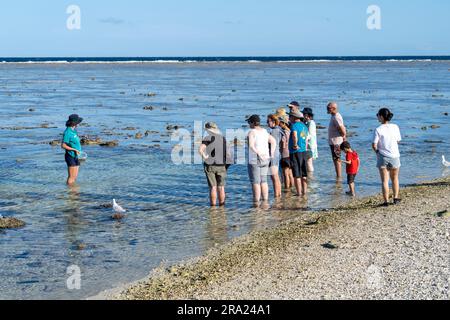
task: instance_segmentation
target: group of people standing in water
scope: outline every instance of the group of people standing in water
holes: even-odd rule
[[[294,186],[298,197],[306,197],[308,192],[308,180],[314,174],[314,161],[318,159],[317,127],[314,118],[314,114],[311,108],[301,109],[298,102],[294,101],[287,105],[289,112],[284,108],[280,108],[273,114],[267,115],[267,122],[268,130],[263,127],[260,115],[251,115],[246,120],[250,128],[247,136],[248,152],[248,175],[252,186],[253,200],[256,205],[269,199],[269,176],[271,177],[275,198],[280,198],[282,194],[282,184],[288,192]],[[377,113],[377,117],[381,124],[375,131],[372,143],[372,147],[377,156],[377,166],[381,177],[384,200],[383,206],[389,206],[389,179],[392,180],[394,195],[393,203],[397,204],[401,201],[399,197],[399,184],[400,156],[398,144],[401,140],[399,126],[390,123],[393,117],[389,109],[383,108]],[[219,206],[224,206],[226,199],[225,188],[228,168],[231,164],[226,140],[216,123],[208,122],[205,126],[207,134],[198,150],[204,161],[204,169],[209,186],[211,206],[216,206],[219,198]],[[342,165],[346,164],[347,181],[349,188],[348,195],[356,196],[355,180],[360,166],[360,159],[358,154],[351,146],[347,138],[347,132],[342,115],[338,111],[338,106],[336,102],[330,102],[327,106],[327,112],[331,118],[328,130],[328,140],[337,178],[340,181],[342,174]],[[345,160],[340,158],[345,152]]]
[[[314,114],[311,108],[301,109],[298,102],[294,101],[287,105],[289,112],[284,108],[280,108],[273,114],[267,115],[267,124],[269,131],[262,126],[262,121],[259,115],[253,115],[245,119],[250,128],[247,135],[248,153],[248,175],[252,185],[253,199],[255,204],[269,200],[269,187],[268,180],[270,175],[272,181],[275,199],[282,197],[282,184],[287,191],[295,187],[297,197],[306,197],[308,192],[308,180],[314,172],[314,161],[318,159],[317,127],[314,118]],[[377,156],[377,165],[381,178],[384,201],[383,206],[389,206],[389,180],[392,181],[394,197],[393,203],[397,204],[401,201],[399,197],[399,184],[400,156],[398,144],[401,140],[399,126],[390,123],[393,117],[389,109],[383,108],[376,115],[381,124],[374,132],[372,147]],[[224,206],[226,201],[225,189],[228,169],[234,162],[230,157],[227,141],[216,123],[209,122],[205,124],[206,134],[198,151],[202,157],[204,164],[204,170],[208,183],[211,206]],[[347,137],[347,133],[343,118],[339,112],[337,103],[331,101],[327,106],[327,111],[331,118],[328,130],[328,139],[337,179],[341,179],[342,163],[346,165],[347,180],[349,187],[348,195],[356,196],[355,180],[360,166],[359,154],[352,149]],[[65,159],[68,169],[67,185],[75,184],[79,171],[81,148],[80,138],[76,130],[83,119],[74,113],[67,121],[61,145],[65,152]],[[345,155],[345,160],[341,159],[343,151]]]

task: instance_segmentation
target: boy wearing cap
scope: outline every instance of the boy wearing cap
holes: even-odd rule
[[[292,168],[296,190],[298,196],[305,196],[307,193],[307,155],[309,136],[309,132],[307,126],[301,121],[304,119],[304,115],[300,112],[293,112],[289,113],[291,124],[291,131],[289,147]]]
[[[72,185],[75,183],[78,176],[80,163],[78,157],[81,152],[81,144],[80,139],[76,130],[77,126],[84,120],[82,118],[75,114],[71,115],[66,123],[66,129],[64,133],[62,142],[61,146],[65,151],[65,160],[68,167],[68,174],[67,185]]]
[[[217,203],[217,198],[219,198],[219,206],[225,206],[226,194],[225,189],[227,174],[227,170],[228,166],[227,161],[227,149],[226,140],[219,129],[216,123],[212,122],[205,123],[205,128],[208,134],[203,140],[199,150],[199,152],[204,161],[204,170],[208,182],[210,194],[210,203],[211,207],[215,207]]]

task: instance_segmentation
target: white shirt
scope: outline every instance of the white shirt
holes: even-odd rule
[[[270,136],[267,130],[262,128],[258,130],[254,129],[250,130],[249,135],[253,133],[255,140],[255,148],[263,159],[266,160],[266,159],[270,159],[269,140],[269,136]],[[257,164],[258,162],[258,157],[256,153],[250,148],[249,149],[249,163],[252,164]]]
[[[398,143],[402,140],[400,131],[399,127],[395,124],[384,124],[375,129],[373,143],[377,145],[377,148],[380,154],[386,157],[391,158],[399,158],[400,156],[399,148]]]

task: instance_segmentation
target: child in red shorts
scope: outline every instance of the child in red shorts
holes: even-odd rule
[[[359,171],[360,161],[358,153],[352,150],[351,146],[349,142],[346,141],[341,144],[341,150],[345,151],[346,156],[346,160],[342,160],[342,162],[347,164],[346,165],[347,180],[349,187],[350,191],[345,194],[355,197],[356,196],[355,187],[355,178]]]

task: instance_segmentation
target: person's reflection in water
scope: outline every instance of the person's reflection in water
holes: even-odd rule
[[[82,214],[80,207],[80,187],[74,183],[73,185],[69,186],[68,189],[67,207],[64,211],[67,223],[66,228],[66,238],[70,245],[69,249],[77,249],[83,247],[83,241],[79,237],[81,232],[81,228],[84,223],[81,218]]]
[[[209,220],[206,227],[205,244],[206,249],[219,245],[226,243],[229,239],[228,234],[228,224],[226,208],[224,207],[211,207],[209,210]]]
[[[271,206],[269,201],[263,201],[257,206],[252,210],[252,230],[256,231],[264,229],[268,224],[268,219],[271,212],[270,213]]]
[[[331,196],[331,200],[330,205],[333,207],[337,206],[342,203],[343,197],[344,196],[342,196],[344,192],[342,181],[340,179],[336,181],[335,182],[335,186],[332,190]]]

